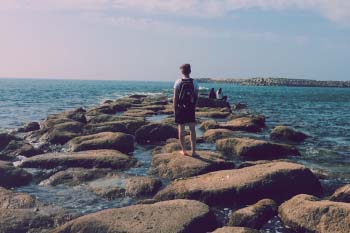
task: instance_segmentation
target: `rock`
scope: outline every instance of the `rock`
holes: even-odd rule
[[[300,142],[305,140],[308,136],[305,134],[301,132],[295,131],[294,129],[284,126],[276,126],[272,131],[270,135],[270,138],[274,140],[280,140],[296,142]]]
[[[346,203],[334,202],[325,200],[321,200],[313,196],[302,194],[297,196],[296,196],[282,204],[279,208],[279,215],[284,224],[289,227],[294,231],[299,232],[309,232],[328,233],[332,232],[343,233],[348,233],[350,228],[350,204]]]
[[[12,164],[2,161],[0,161],[0,186],[7,188],[15,187],[25,185],[29,183],[32,179],[32,178],[31,174],[22,169],[18,168],[12,166]]]
[[[18,129],[18,132],[24,133],[33,131],[40,130],[40,124],[37,122],[30,122],[26,124],[22,127]]]
[[[113,170],[109,169],[93,168],[94,169],[78,168],[68,168],[68,169],[61,171],[58,172],[54,174],[47,179],[42,181],[39,185],[50,185],[54,186],[64,184],[64,185],[73,186],[82,184],[92,180],[98,179],[105,176],[109,174],[113,174]]]
[[[172,200],[174,201],[157,202],[159,203],[144,205],[135,205],[121,208],[104,210],[96,213],[86,215],[71,221],[56,229],[51,233],[74,233],[78,232],[91,233],[99,232],[101,233],[114,232],[133,233],[140,232],[138,233],[165,232],[169,233],[196,232],[207,232],[213,229],[215,224],[215,220],[213,215],[210,211],[208,206],[200,202],[187,200]]]
[[[213,118],[217,118],[221,119],[222,118],[226,118],[232,113],[227,112],[223,112],[214,111],[210,112],[196,112],[196,116],[199,117]]]
[[[235,132],[230,130],[224,129],[210,129],[206,131],[203,136],[204,141],[211,143],[213,143],[219,139],[226,138],[234,136]]]
[[[70,220],[76,216],[62,209],[55,207],[50,206],[46,206],[41,203],[31,196],[23,193],[19,193],[4,189],[0,188],[0,233],[17,233],[23,232],[34,233],[44,233],[49,231],[50,229],[62,224],[66,221]]]
[[[0,151],[4,149],[12,140],[18,140],[20,139],[16,137],[7,133],[0,133]]]
[[[64,144],[70,140],[81,135],[82,135],[84,126],[84,124],[76,121],[72,121],[70,119],[69,121],[62,123],[55,124],[55,125],[48,129],[44,128],[43,131],[47,130],[47,132],[45,132],[41,138],[42,139],[49,142],[53,144]]]
[[[165,141],[170,138],[177,138],[178,136],[178,132],[176,127],[168,125],[157,123],[150,123],[150,124],[143,126],[137,130],[135,134],[136,140],[137,142],[141,143],[154,142],[158,142]]]
[[[39,149],[34,148],[32,145],[26,142],[22,141],[12,140],[1,153],[7,157],[9,157],[13,158],[21,155],[22,156],[29,157],[37,155],[42,153],[43,152]]]
[[[79,122],[83,123],[83,124],[87,123],[87,120],[85,116],[86,112],[86,110],[82,108],[79,108],[77,109],[71,111],[65,112],[64,111],[63,116],[64,116],[69,119]]]
[[[20,167],[27,168],[35,168],[50,169],[55,168],[60,166],[65,167],[101,168],[125,169],[134,166],[136,162],[133,158],[118,151],[112,150],[91,150],[89,151],[76,152],[58,153],[50,153],[39,155],[23,160],[19,165]]]
[[[215,99],[211,99],[204,97],[199,96],[198,99],[197,103],[197,107],[201,107],[216,108],[224,108],[229,106],[229,104],[225,101]]]
[[[123,113],[123,115],[132,117],[136,116],[134,117],[143,117],[155,115],[155,112],[151,110],[139,109],[129,109],[129,110]]]
[[[132,94],[134,95],[130,95],[129,98],[142,99],[146,98],[147,96],[148,95],[136,94]]]
[[[181,198],[201,200],[206,203],[211,203],[216,205],[223,204],[252,203],[265,198],[270,198],[276,200],[285,200],[297,194],[303,193],[319,195],[322,191],[320,183],[310,170],[303,166],[298,164],[283,162],[272,162],[274,163],[263,164],[245,168],[212,172],[183,180],[175,181],[171,182],[167,187],[156,194],[155,199],[160,200],[165,200]]]
[[[212,232],[213,233],[259,233],[259,231],[257,231],[257,230],[244,227],[226,227],[228,226],[220,228],[219,228]]]
[[[150,110],[156,112],[160,111],[165,109],[164,105],[160,105],[150,104],[151,105],[146,105],[138,108],[145,110]]]
[[[249,116],[251,117],[245,116],[247,117],[240,117],[224,123],[220,123],[218,127],[236,131],[259,132],[261,129],[265,127],[265,118],[260,116]]]
[[[125,179],[125,186],[126,194],[127,196],[136,197],[149,196],[155,194],[159,189],[162,185],[162,183],[160,179],[138,176],[133,176],[135,177],[130,177]]]
[[[131,134],[131,131],[127,129],[126,125],[118,121],[114,122],[109,122],[93,124],[87,124],[85,127],[84,133],[88,135],[93,134],[95,134],[105,132],[120,132],[128,134]]]
[[[250,228],[259,229],[269,220],[273,217],[277,215],[277,206],[275,202],[273,200],[269,199],[264,199],[262,200],[261,200],[255,204],[238,210],[233,213],[230,217],[230,219],[228,225],[233,226],[249,227]]]
[[[248,107],[247,104],[243,103],[236,103],[238,104],[234,104],[233,107],[234,110],[239,110],[246,109]]]
[[[273,143],[265,141],[246,138],[228,138],[226,139],[221,139],[216,142],[216,146],[218,150],[224,151],[225,153],[232,154],[236,155],[244,159],[251,160],[259,160],[270,159],[283,158],[289,156],[295,156],[300,155],[299,151],[294,147],[289,145]]]
[[[163,178],[173,179],[184,178],[202,174],[213,171],[221,170],[226,169],[231,169],[235,167],[234,163],[226,160],[223,156],[219,154],[214,152],[204,151],[198,151],[199,158],[196,158],[182,155],[178,152],[154,155],[152,161],[152,173]]]
[[[206,130],[213,129],[217,129],[218,127],[218,123],[216,121],[212,120],[206,120],[208,121],[203,121],[200,126],[201,129]]]
[[[347,184],[337,189],[330,198],[331,201],[340,202],[345,202],[350,203],[350,184]]]
[[[134,151],[134,138],[132,135],[121,133],[103,132],[105,133],[101,133],[85,136],[77,137],[68,142],[69,149],[74,152],[90,150],[105,149],[114,149],[124,153],[128,153]]]
[[[23,193],[19,193],[3,188],[0,187],[0,209],[16,209],[33,208],[39,205],[39,204],[35,197]]]

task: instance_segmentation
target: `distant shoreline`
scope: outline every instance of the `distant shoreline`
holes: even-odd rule
[[[197,79],[199,83],[220,83],[235,84],[249,86],[277,86],[300,87],[318,87],[341,88],[350,88],[350,81],[321,81],[317,80],[299,79],[277,78],[260,78],[238,79],[222,79],[202,78]]]

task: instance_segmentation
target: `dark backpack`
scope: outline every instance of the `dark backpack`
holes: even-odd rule
[[[193,79],[189,78],[185,78],[187,79],[182,79],[179,89],[178,101],[178,105],[183,108],[194,108],[196,103],[196,95],[194,86],[193,81]]]

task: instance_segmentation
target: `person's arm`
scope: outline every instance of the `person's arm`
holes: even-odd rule
[[[175,108],[177,105],[178,98],[177,95],[177,90],[178,89],[174,88],[173,99],[173,107],[175,112]]]

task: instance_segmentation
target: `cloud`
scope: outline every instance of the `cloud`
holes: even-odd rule
[[[265,10],[281,10],[296,9],[315,12],[328,19],[335,22],[346,23],[350,22],[350,0],[29,0],[1,0],[0,5],[0,10],[19,9],[64,9],[87,10],[98,10],[125,9],[129,11],[157,14],[162,14],[185,15],[191,17],[223,17],[232,12],[243,9],[251,9],[253,8]]]

